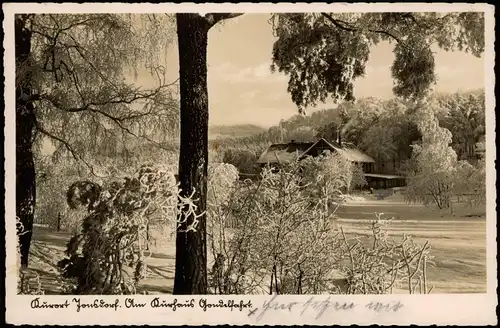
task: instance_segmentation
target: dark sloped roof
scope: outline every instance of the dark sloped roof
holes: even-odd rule
[[[371,163],[375,162],[372,158],[362,152],[353,145],[348,143],[342,146],[335,142],[327,141],[324,137],[315,142],[301,143],[277,144],[271,145],[260,157],[257,162],[258,164],[262,164],[282,162],[289,162],[296,156],[302,157],[306,155],[318,142],[323,141],[334,150],[348,159],[349,161],[363,163]]]
[[[349,161],[353,162],[364,163],[373,163],[376,161],[375,160],[358,149],[352,144],[348,143],[344,144],[341,146],[336,143],[334,144],[336,145],[332,145],[339,153],[346,157]]]
[[[292,160],[296,156],[300,156],[311,147],[316,143],[310,142],[306,143],[300,143],[278,144],[274,144],[269,147],[260,157],[257,161],[258,164],[262,164],[282,162],[288,162]]]

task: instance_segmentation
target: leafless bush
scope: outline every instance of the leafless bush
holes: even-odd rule
[[[370,247],[366,246],[360,241],[353,243],[347,238],[343,230],[339,231],[335,228],[336,210],[341,204],[341,190],[350,182],[339,169],[332,175],[320,170],[314,174],[303,167],[304,163],[296,163],[282,166],[280,171],[276,173],[269,169],[263,171],[261,179],[255,183],[248,181],[236,181],[237,171],[228,167],[221,167],[209,182],[209,201],[208,211],[209,249],[212,253],[214,261],[209,277],[211,292],[219,294],[304,294],[333,293],[360,293],[367,294],[392,292],[394,286],[406,279],[409,292],[415,292],[414,280],[421,281],[422,291],[428,292],[425,267],[429,257],[427,244],[420,248],[412,243],[410,238],[405,237],[400,243],[387,238],[386,222],[379,215],[371,226],[371,235],[364,242],[371,242]],[[311,164],[318,169],[325,167],[319,158]],[[237,224],[234,229],[227,228],[227,220],[236,220]]]
[[[358,236],[354,238],[354,242],[348,239],[341,227],[341,236],[345,249],[349,256],[348,264],[342,266],[341,270],[346,278],[344,293],[351,294],[381,294],[392,293],[395,288],[406,290],[411,294],[415,293],[417,286],[420,293],[428,293],[433,289],[428,287],[426,272],[427,264],[431,263],[430,247],[427,241],[422,247],[414,243],[410,236],[405,234],[401,240],[389,238],[387,229],[393,218],[384,219],[382,213],[376,213],[376,219],[372,221],[370,234],[364,241]]]
[[[234,183],[233,187],[223,188],[227,190],[225,200],[209,207],[210,248],[216,260],[211,274],[213,291],[219,293],[263,293],[272,292],[281,293],[291,288],[301,290],[310,286],[305,282],[311,280],[309,267],[311,254],[316,252],[328,242],[330,215],[321,204],[312,204],[310,198],[304,195],[305,190],[300,182],[304,180],[292,172],[283,171],[279,174],[274,174],[269,170],[265,170],[261,179],[255,184],[248,181]],[[238,222],[236,230],[226,229],[226,221],[232,219]],[[311,253],[304,252],[307,237],[313,241]],[[313,212],[324,215],[317,220],[313,220]],[[210,188],[215,190],[216,186],[210,182]],[[315,234],[326,238],[315,238]],[[214,192],[213,196],[221,194]],[[225,181],[226,185],[231,179]]]

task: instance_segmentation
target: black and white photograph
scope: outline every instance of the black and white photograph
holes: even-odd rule
[[[425,296],[473,297],[480,294],[496,300],[496,200],[493,6],[477,4],[435,7],[430,4],[384,4],[360,7],[350,4],[295,7],[222,5],[181,7],[146,4],[109,4],[109,11],[96,4],[59,4],[4,4],[5,54],[5,208],[7,252],[6,273],[13,296],[28,300],[13,312],[40,312],[62,296],[81,297],[143,297],[148,306],[175,298],[205,294],[214,304],[231,295],[259,297],[276,306],[274,316],[293,312],[280,298],[321,295],[344,302],[360,295],[397,300]],[[64,315],[101,316],[104,310],[91,311],[79,308]],[[252,309],[230,309],[252,321]],[[263,304],[252,301],[256,318]],[[484,305],[493,312],[485,320],[495,320],[494,306]],[[170,314],[193,316],[181,308]]]

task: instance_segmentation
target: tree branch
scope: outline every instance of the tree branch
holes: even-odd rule
[[[96,174],[94,169],[91,164],[90,164],[81,157],[66,140],[63,139],[58,137],[44,129],[38,122],[39,121],[35,121],[35,126],[37,130],[41,133],[54,140],[55,140],[64,145],[64,146],[70,153],[77,162],[81,162],[85,164],[84,165],[88,167],[90,171],[94,176],[102,178],[103,176]]]
[[[103,101],[95,102],[89,102],[79,107],[64,107],[54,96],[46,95],[40,99],[49,101],[52,105],[58,109],[63,110],[69,112],[79,112],[89,110],[98,111],[92,108],[97,107],[114,104],[114,105],[123,104],[127,104],[129,105],[137,101],[141,100],[148,99],[156,95],[163,89],[176,84],[179,79],[169,84],[161,86],[154,90],[148,93],[139,93],[132,95],[129,99],[121,98],[117,95],[111,97]]]
[[[146,136],[142,135],[138,135],[131,131],[128,127],[124,126],[122,122],[124,121],[124,119],[115,117],[107,113],[97,110],[90,110],[93,112],[98,113],[106,117],[111,120],[121,129],[131,135],[139,139],[143,139],[153,144],[159,148],[165,150],[169,150],[162,145],[154,140],[149,138]]]
[[[80,25],[88,25],[89,22],[95,19],[93,18],[88,18],[84,20],[79,22],[76,22],[64,28],[60,28],[56,33],[54,37],[54,42],[55,42],[61,33],[65,31],[69,30]],[[58,23],[56,19],[51,15],[50,14],[51,20],[52,18],[57,25],[58,25]]]
[[[323,17],[324,17],[329,21],[336,27],[349,32],[355,32],[359,31],[359,29],[354,27],[343,25],[342,23],[346,24],[346,22],[342,22],[339,20],[334,19],[330,14],[325,13],[321,13]],[[369,32],[380,34],[383,34],[395,40],[399,43],[401,43],[401,39],[397,37],[393,34],[387,31],[383,30],[372,29],[368,29]]]
[[[339,21],[335,19],[329,14],[325,13],[321,13],[321,15],[328,19],[332,24],[336,26],[336,27],[346,31],[352,32],[356,32],[357,30],[357,29],[350,27],[342,25]]]
[[[242,15],[245,13],[209,13],[204,16],[208,23],[210,29],[212,27],[219,22],[223,20],[225,20],[237,17]]]

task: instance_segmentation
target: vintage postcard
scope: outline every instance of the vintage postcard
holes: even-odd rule
[[[373,4],[294,4],[4,3],[5,163],[6,316],[8,324],[55,325],[277,325],[496,325],[497,279],[494,60],[494,5],[390,3]]]

